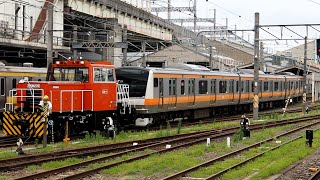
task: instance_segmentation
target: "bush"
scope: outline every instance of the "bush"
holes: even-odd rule
[[[234,142],[237,142],[242,140],[244,136],[244,133],[240,127],[234,134],[233,139]]]

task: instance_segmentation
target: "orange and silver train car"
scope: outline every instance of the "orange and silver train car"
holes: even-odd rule
[[[117,80],[125,84],[129,84],[130,90],[130,100],[136,109],[137,117],[134,122],[138,126],[145,126],[150,124],[162,122],[169,119],[182,118],[188,118],[192,119],[208,117],[229,112],[243,112],[252,110],[254,78],[252,74],[210,71],[207,68],[195,65],[184,64],[169,68],[131,67],[123,67],[116,69]],[[303,95],[303,77],[299,76],[281,75],[269,75],[261,73],[259,79],[259,97],[260,101],[259,108],[261,109],[284,104],[285,100],[290,98],[297,102]]]

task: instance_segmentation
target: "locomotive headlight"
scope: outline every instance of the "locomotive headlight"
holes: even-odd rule
[[[80,61],[80,65],[81,63],[83,66],[84,62],[85,61]]]
[[[56,65],[57,63],[59,66],[60,62],[61,61],[56,61]]]

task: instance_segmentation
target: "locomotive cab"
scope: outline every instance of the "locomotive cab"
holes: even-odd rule
[[[65,132],[72,134],[77,134],[86,131],[92,132],[96,130],[101,131],[107,131],[104,125],[106,120],[114,119],[117,111],[117,86],[114,67],[110,62],[92,62],[86,61],[71,60],[67,61],[57,61],[48,69],[46,81],[32,81],[22,80],[18,83],[17,88],[10,90],[11,102],[6,104],[6,108],[2,122],[4,122],[4,133],[8,135],[26,135],[21,126],[14,122],[23,121],[28,127],[29,136],[38,137],[42,136],[44,112],[39,111],[39,103],[43,96],[47,95],[52,104],[52,111],[48,119],[48,125],[49,135],[53,136],[61,137],[65,136]]]

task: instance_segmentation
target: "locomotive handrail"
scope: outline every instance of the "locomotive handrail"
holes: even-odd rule
[[[26,98],[31,97],[32,99],[32,109],[34,113],[35,102],[35,98],[42,98],[43,94],[44,94],[44,90],[42,89],[38,89],[22,88],[14,88],[9,91],[10,102],[9,103],[5,103],[5,107],[4,110],[7,111],[6,107],[9,106],[9,111],[14,109],[13,104],[14,106],[13,97],[20,98]],[[22,92],[24,91],[30,91],[32,95],[31,96],[25,95],[21,95],[23,94]],[[35,91],[41,91],[41,95],[39,96],[34,96],[35,92],[34,94]],[[17,92],[20,91],[20,95],[17,95]],[[20,106],[22,112],[22,105],[21,107]]]
[[[81,106],[81,112],[85,111],[84,110],[84,92],[91,92],[91,96],[92,98],[91,102],[92,104],[91,111],[93,111],[94,100],[93,95],[93,90],[61,90],[60,93],[60,113],[62,113],[62,109],[63,103],[62,98],[62,94],[67,92],[71,92],[71,112],[75,111],[74,110],[73,108],[73,104],[74,98],[73,100],[74,94],[74,92],[81,92],[81,102],[82,100],[81,104],[82,108]]]

